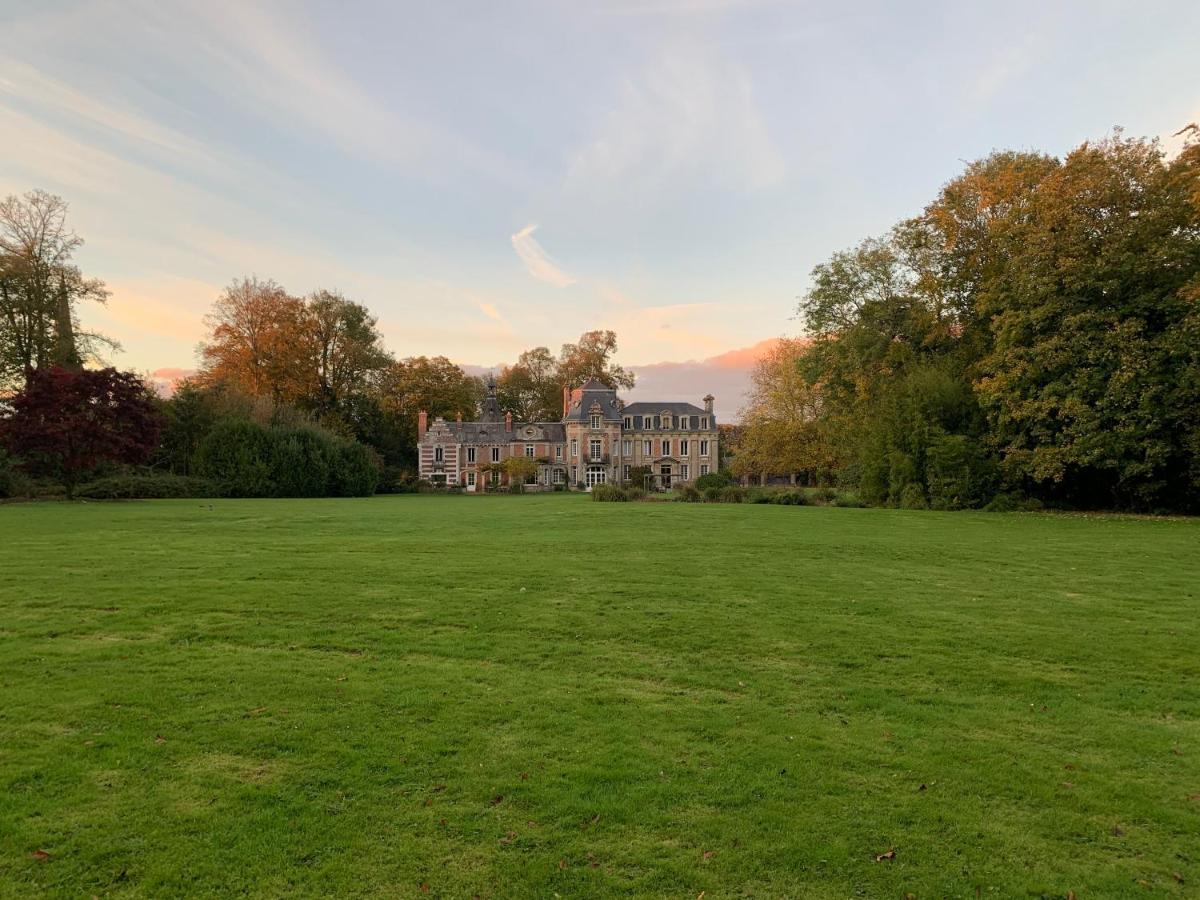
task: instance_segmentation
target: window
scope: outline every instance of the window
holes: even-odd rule
[[[592,430],[597,430],[601,428],[601,416],[597,414],[592,414],[590,417],[590,426]]]
[[[444,461],[444,452],[442,446],[436,446],[434,453],[434,461],[439,463]]]
[[[632,455],[633,451],[632,446],[633,443],[632,440],[623,440],[623,455],[627,457]]]
[[[565,473],[563,469],[559,468],[554,468],[552,479],[554,484],[562,484],[565,479]]]
[[[555,456],[556,460],[561,460],[563,456],[563,448],[560,444],[555,447]]]
[[[652,455],[652,442],[649,440],[645,440],[643,443],[643,455],[648,458]]]
[[[572,439],[570,443],[570,453],[572,458],[578,458],[578,443],[577,439]]]
[[[684,456],[688,455],[689,451],[689,446],[690,442],[686,439],[680,439],[680,455]]]
[[[625,416],[623,420],[623,428],[627,430],[631,429],[632,425],[632,420],[630,416]]]
[[[699,443],[699,451],[701,457],[707,457],[709,454],[709,441],[701,439]]]
[[[572,466],[571,471],[572,483],[578,483],[578,466]]]
[[[500,461],[500,448],[497,446],[493,446],[491,449],[491,462],[496,463]]]
[[[679,426],[680,430],[686,430],[689,428],[690,420],[690,416],[681,416],[679,420]]]
[[[589,488],[597,484],[602,484],[606,483],[606,469],[598,466],[588,466],[586,473],[586,483]]]
[[[689,467],[687,464],[683,464],[680,471],[681,479],[685,481],[689,480]]]
[[[641,430],[643,427],[643,416],[633,416],[634,429]]]
[[[709,430],[709,421],[708,417],[701,417],[700,422],[700,430]]]
[[[630,477],[630,466],[626,464],[623,468],[623,481],[629,481]]]
[[[620,440],[613,439],[611,442],[612,453],[615,458],[619,458],[621,454]]]
[[[671,452],[671,443],[670,439],[663,439],[661,442],[661,450],[663,456],[669,456]]]
[[[658,415],[653,418],[653,426],[656,430],[662,427],[661,419]]]
[[[535,455],[535,445],[531,444],[526,444],[524,449],[525,457],[529,458],[533,458]]]
[[[472,470],[467,473],[467,483],[469,487],[474,487],[476,484],[476,472]]]
[[[671,428],[671,424],[672,420],[670,415],[664,415],[662,418],[662,428],[666,430]]]
[[[709,474],[709,464],[700,464],[700,475],[704,476]]]
[[[476,462],[476,448],[472,446],[467,448],[467,462],[472,464]]]
[[[493,485],[498,484],[500,480],[500,471],[493,471],[491,474],[491,481]]]
[[[591,459],[596,460],[600,459],[602,454],[601,447],[601,441],[598,439],[594,439],[589,442],[589,451]]]

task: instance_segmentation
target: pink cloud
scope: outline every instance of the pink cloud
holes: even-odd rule
[[[151,386],[161,397],[168,398],[172,396],[181,381],[195,374],[195,369],[172,367],[161,367],[149,373],[148,380]]]

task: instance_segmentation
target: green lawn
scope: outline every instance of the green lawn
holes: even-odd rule
[[[595,504],[575,495],[488,498],[419,496],[307,501],[187,501],[0,506],[0,892],[8,896],[373,894],[452,897],[613,895],[807,897],[1195,896],[1200,889],[1200,521],[693,504]]]

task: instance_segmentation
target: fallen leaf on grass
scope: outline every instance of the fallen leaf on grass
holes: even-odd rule
[[[529,773],[527,772],[523,772],[521,773],[520,774],[520,780],[525,781],[529,780]]]
[[[886,852],[875,856],[876,863],[886,860],[892,860],[896,858],[896,852],[895,848],[891,848]]]
[[[48,851],[38,848],[30,854],[32,858],[38,861],[44,862],[51,859],[51,855]]]
[[[560,859],[557,867],[561,870],[566,870],[568,866],[566,859]]]
[[[419,886],[422,893],[429,893],[430,887],[428,883],[423,883]]]
[[[1178,872],[1173,872],[1172,875],[1173,878],[1177,883],[1182,884],[1186,882],[1182,874]]]
[[[1200,802],[1200,793],[1189,795],[1188,800],[1195,802]]]
[[[256,708],[249,710],[246,715],[249,716],[257,716],[268,710],[268,706],[261,706]]]
[[[154,740],[155,744],[160,745],[164,744],[167,740],[161,734],[155,736]]]
[[[505,845],[510,845],[515,841],[517,836],[514,831],[507,831],[505,836],[499,839],[499,843]]]
[[[503,802],[504,798],[503,795],[497,794],[491,799],[490,804],[493,807],[498,805]]]
[[[586,830],[590,827],[594,826],[599,822],[601,817],[599,813],[598,813],[587,821],[581,824],[581,829]]]
[[[1125,835],[1125,831],[1118,825],[1116,825],[1112,828],[1111,833],[1115,836],[1120,837]]]
[[[1073,789],[1076,785],[1072,782],[1068,781],[1064,781],[1062,784],[1062,788],[1069,790]]]
[[[714,856],[716,851],[711,850],[702,852],[702,860],[706,861],[710,859]]]
[[[444,792],[448,787],[444,784],[435,784],[432,789],[434,793],[439,793]]]

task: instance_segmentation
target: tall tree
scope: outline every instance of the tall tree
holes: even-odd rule
[[[396,361],[383,372],[378,387],[380,403],[386,413],[394,417],[399,431],[403,436],[403,446],[411,449],[411,455],[404,461],[411,465],[415,463],[418,415],[421,410],[428,412],[431,420],[438,416],[452,418],[459,415],[468,420],[475,416],[479,402],[483,395],[483,386],[479,379],[465,374],[462,369],[445,357],[428,358],[422,356]]]
[[[391,361],[377,329],[377,321],[364,306],[350,301],[337,292],[320,290],[307,297],[303,316],[304,330],[313,369],[314,383],[307,403],[321,415],[336,414],[352,395],[364,392],[373,378],[381,373]]]
[[[32,371],[25,387],[9,401],[10,412],[0,421],[0,444],[20,460],[30,473],[59,479],[66,485],[69,497],[79,482],[105,463],[136,464],[147,460],[157,445],[162,419],[151,391],[136,374],[114,370],[70,370],[56,365]]]
[[[542,421],[558,419],[562,413],[562,389],[564,382],[560,380],[557,361],[546,347],[538,347],[521,353],[516,363],[503,369],[497,380],[497,394],[502,409],[511,410],[520,421]]]
[[[221,293],[206,321],[211,333],[209,339],[200,346],[201,368],[197,380],[206,384],[226,382],[255,397],[267,396],[278,402],[294,402],[302,396],[311,380],[311,360],[306,358],[306,336],[304,330],[304,304],[273,281],[250,276],[234,282]]]
[[[32,372],[52,363],[72,368],[97,357],[102,347],[116,347],[114,342],[78,327],[77,311],[80,301],[91,300],[103,303],[109,294],[101,281],[84,277],[71,260],[84,241],[67,226],[68,205],[59,197],[37,189],[21,196],[11,195],[0,201],[0,390],[18,385]]]
[[[564,344],[561,349],[556,376],[561,386],[576,387],[593,377],[613,389],[632,389],[635,383],[634,373],[610,361],[617,350],[617,336],[612,330],[595,330],[584,333],[576,344]]]

